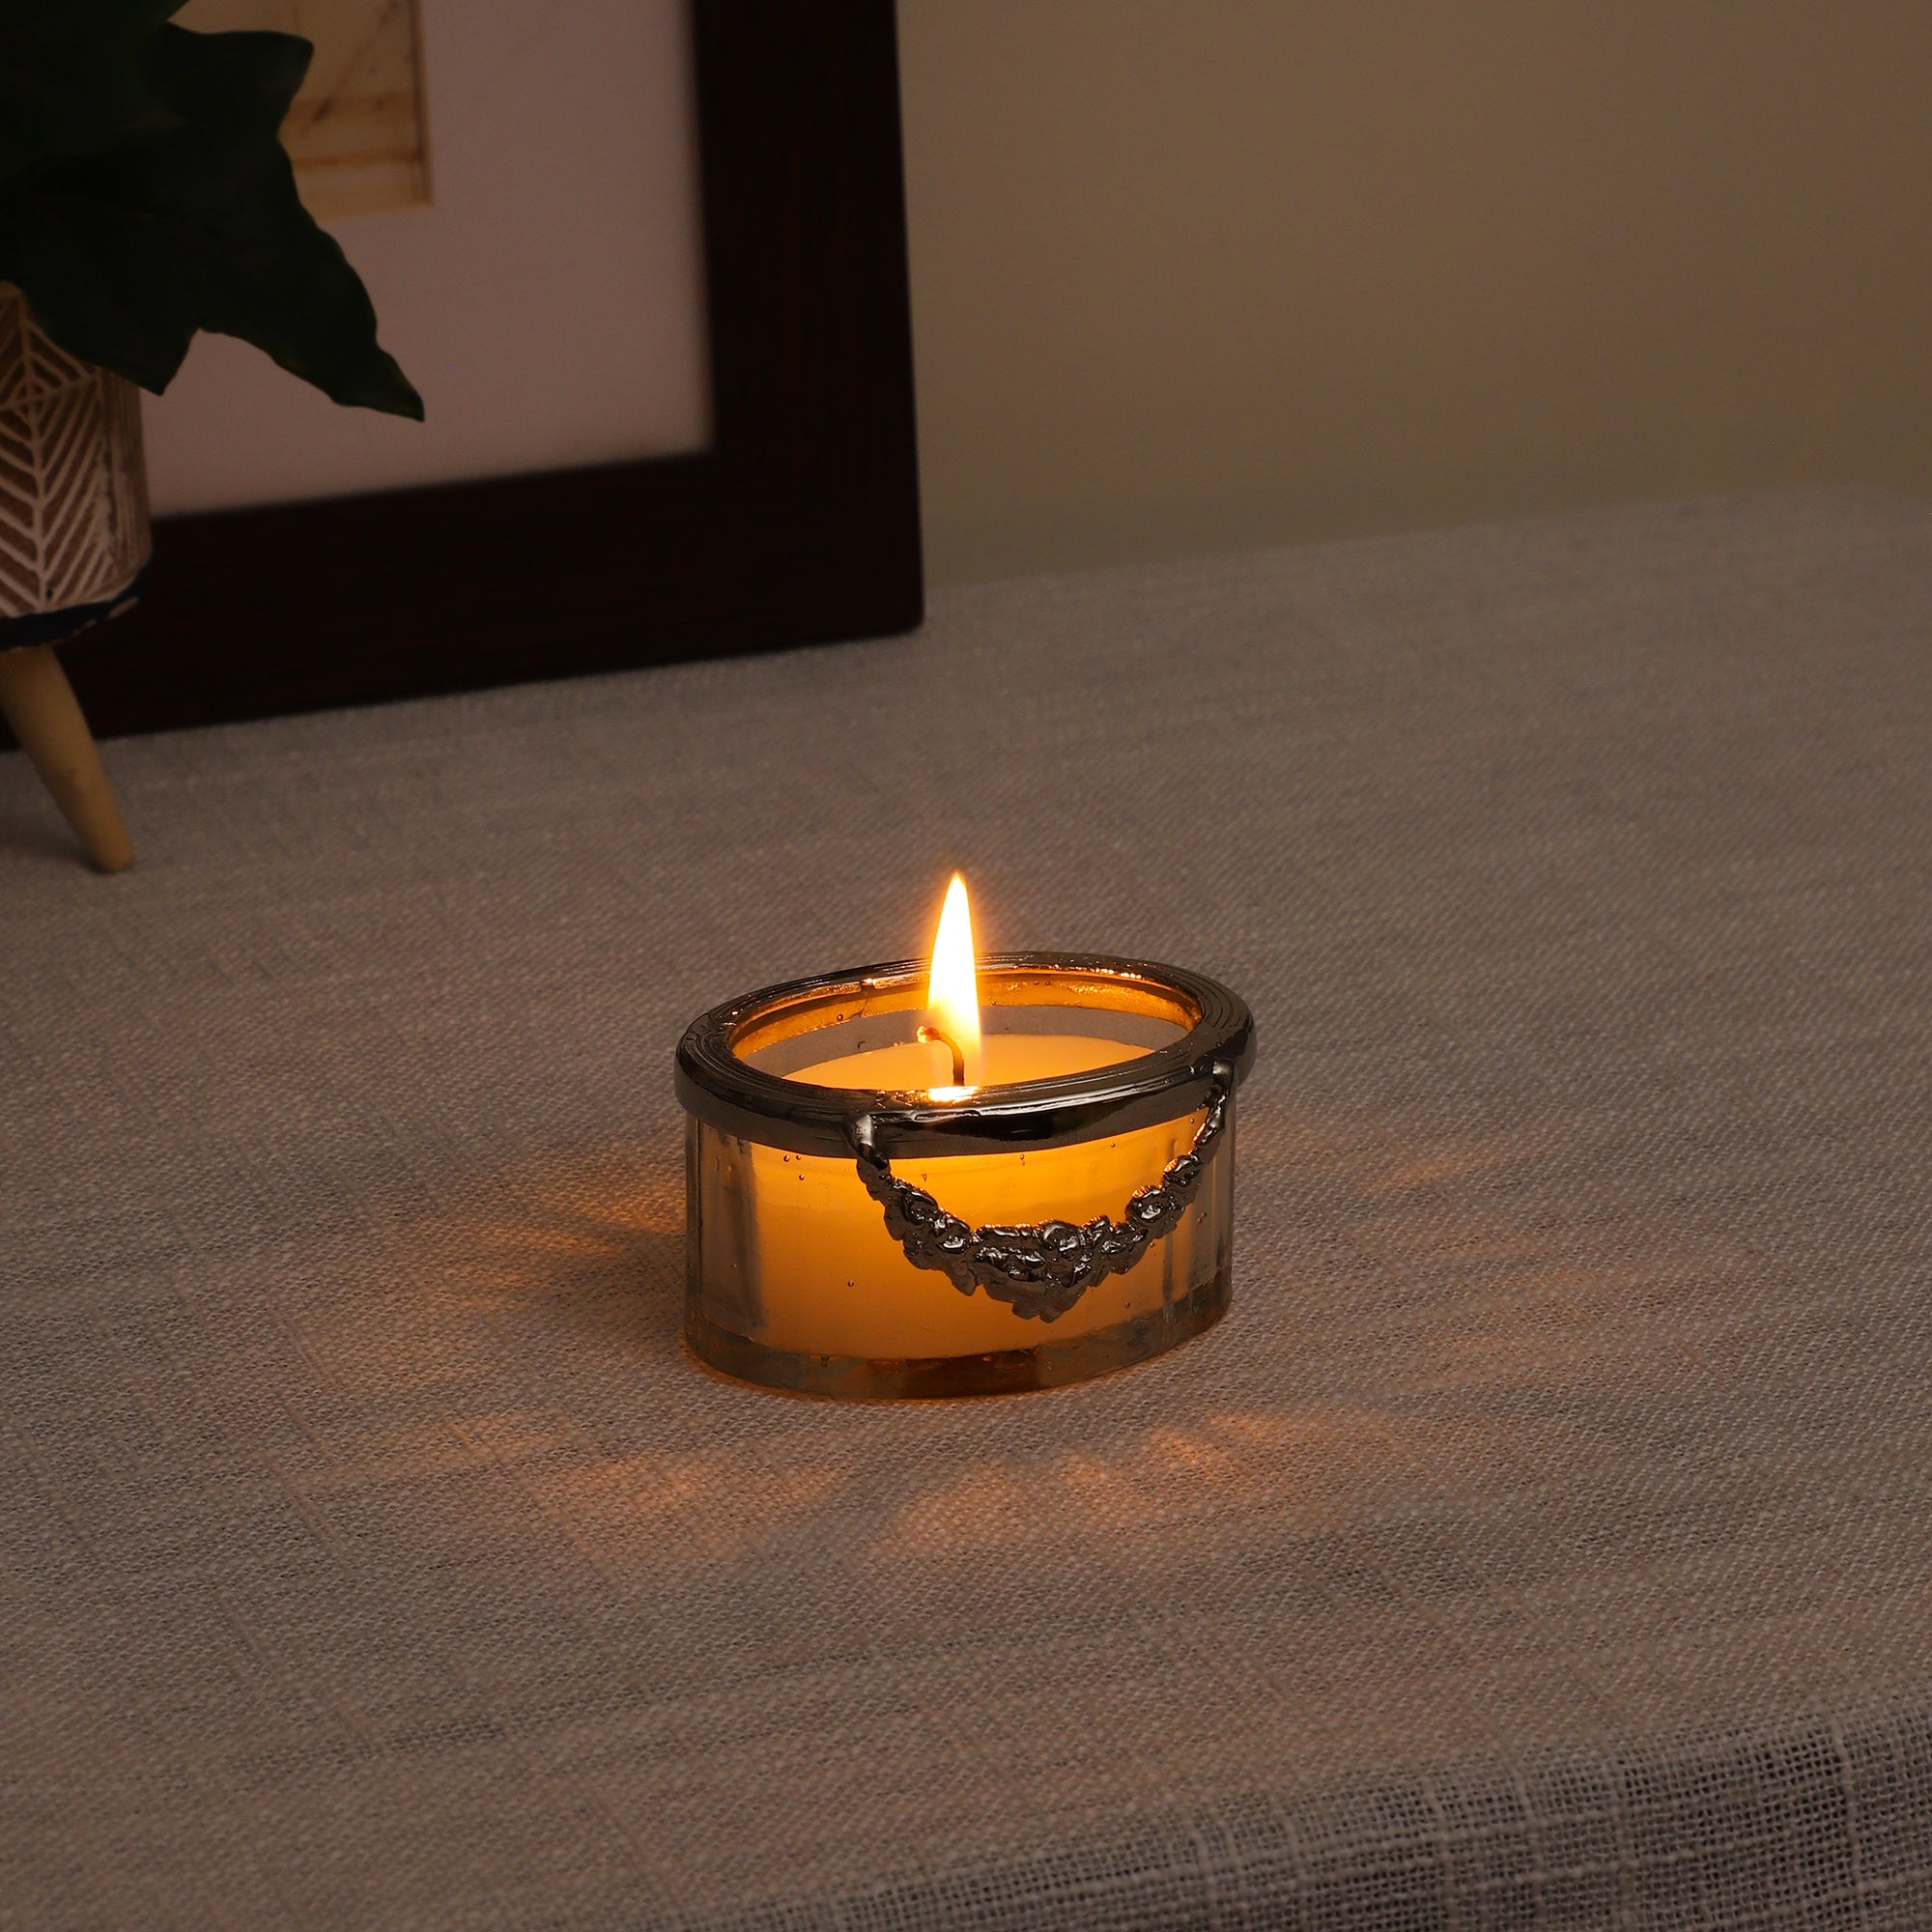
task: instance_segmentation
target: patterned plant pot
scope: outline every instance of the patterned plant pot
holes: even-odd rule
[[[97,868],[117,872],[132,860],[132,845],[94,742],[52,645],[129,606],[139,593],[152,553],[138,393],[127,380],[70,356],[41,332],[19,290],[0,282],[0,709]]]
[[[138,391],[125,379],[71,357],[43,334],[18,290],[0,282],[0,649],[54,642],[124,609],[137,594],[152,553]]]

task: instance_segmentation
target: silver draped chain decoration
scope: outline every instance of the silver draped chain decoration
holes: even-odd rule
[[[1233,1079],[1233,1069],[1217,1063],[1208,1109],[1188,1151],[1169,1162],[1159,1182],[1134,1193],[1120,1223],[1102,1215],[1081,1226],[1056,1219],[1033,1226],[986,1226],[976,1229],[942,1208],[933,1195],[893,1176],[888,1158],[873,1146],[871,1117],[861,1117],[850,1130],[860,1176],[870,1196],[882,1206],[887,1230],[916,1267],[942,1271],[964,1295],[982,1288],[990,1298],[1009,1304],[1018,1317],[1051,1322],[1073,1308],[1089,1288],[1136,1264],[1148,1248],[1177,1227],[1198,1192],[1211,1147],[1223,1130]]]

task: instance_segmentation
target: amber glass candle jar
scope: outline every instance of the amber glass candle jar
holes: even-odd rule
[[[700,1360],[742,1379],[820,1395],[877,1398],[985,1394],[1053,1386],[1146,1360],[1211,1325],[1229,1303],[1232,1260],[1236,1087],[1255,1055],[1248,1008],[1216,981],[1177,968],[1100,957],[1013,953],[979,962],[981,1038],[976,1086],[935,1086],[924,966],[907,962],[776,986],[712,1010],[691,1026],[677,1051],[676,1089],[688,1115],[688,1343]]]

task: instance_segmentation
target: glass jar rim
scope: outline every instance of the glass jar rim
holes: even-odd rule
[[[889,1157],[982,1153],[1068,1145],[1185,1116],[1207,1105],[1218,1087],[1231,1090],[1254,1063],[1256,1031],[1247,1004],[1221,982],[1185,968],[1101,955],[1021,952],[987,955],[978,962],[982,1006],[1107,1009],[1165,1020],[1182,1029],[1178,1037],[1129,1060],[1056,1078],[979,1087],[967,1098],[936,1101],[927,1091],[847,1090],[820,1086],[761,1068],[744,1057],[780,1041],[859,1017],[922,1009],[928,968],[923,961],[901,961],[783,982],[720,1005],[692,1023],[676,1049],[675,1091],[690,1115],[726,1134],[795,1152],[851,1157],[862,1122],[872,1145]]]

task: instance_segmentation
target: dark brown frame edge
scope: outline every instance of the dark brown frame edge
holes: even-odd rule
[[[139,610],[63,647],[63,658],[96,731],[106,736],[907,631],[923,615],[894,0],[694,0],[713,425],[711,449],[695,455],[160,521],[151,590]]]

